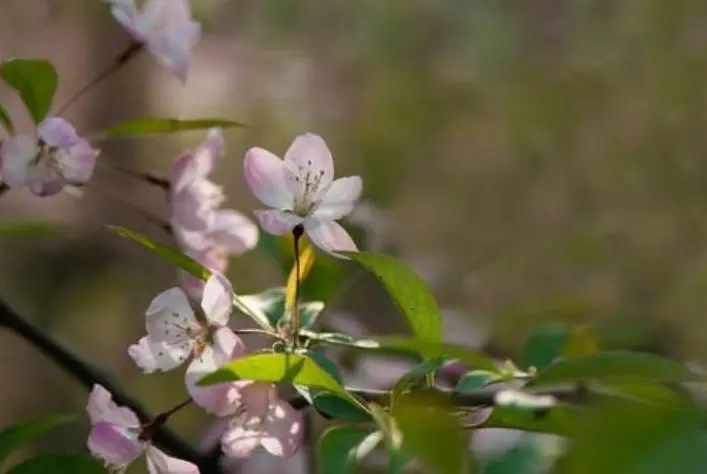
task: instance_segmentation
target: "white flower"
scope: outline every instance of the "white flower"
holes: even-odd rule
[[[245,178],[253,194],[263,203],[274,209],[254,211],[265,231],[275,235],[281,235],[290,231],[297,225],[302,225],[310,241],[319,248],[334,255],[340,251],[357,251],[357,247],[345,229],[335,221],[351,212],[362,191],[362,179],[358,176],[343,177],[334,181],[334,166],[331,154],[322,137],[308,133],[296,137],[282,160],[270,152],[261,148],[252,148],[247,152],[244,162]]]

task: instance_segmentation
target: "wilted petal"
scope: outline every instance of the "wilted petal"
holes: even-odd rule
[[[143,450],[143,445],[137,438],[136,431],[107,422],[102,421],[93,425],[89,436],[87,445],[92,454],[108,464],[117,468],[123,468],[140,456]]]
[[[146,311],[146,330],[151,339],[171,343],[178,343],[191,334],[201,332],[201,327],[197,319],[186,295],[180,288],[175,287],[164,291],[154,298]]]
[[[253,249],[257,244],[259,235],[258,228],[252,221],[242,214],[236,211],[230,210],[216,211],[214,222],[210,230],[209,235],[214,244],[227,249],[229,253],[242,253]]]
[[[62,176],[69,184],[76,185],[82,185],[89,182],[93,174],[98,154],[98,151],[92,148],[88,142],[84,140],[78,140],[74,145],[67,149],[60,149],[55,152],[53,157],[57,168]]]
[[[182,364],[189,356],[192,352],[196,341],[189,339],[171,342],[153,340],[148,336],[140,339],[140,341],[136,344],[129,346],[128,353],[138,367],[139,367],[146,373],[152,373],[159,370],[164,371],[172,370]]]
[[[304,432],[304,428],[303,419],[301,413],[293,409],[289,403],[281,400],[276,400],[270,406],[262,426],[261,444],[271,455],[282,457],[289,457],[296,453],[302,443]]]
[[[326,189],[332,184],[334,169],[332,155],[323,139],[318,134],[306,133],[296,137],[284,157],[285,166],[288,171],[286,175],[286,181],[291,193],[296,196],[302,196],[302,186],[304,182],[316,183],[313,198],[317,197],[318,193]]]
[[[312,244],[324,251],[334,256],[341,258],[347,258],[343,256],[336,253],[338,252],[347,251],[358,251],[357,247],[345,229],[335,221],[328,221],[309,219],[304,222],[305,231]]]
[[[28,183],[33,163],[39,150],[35,139],[29,136],[23,135],[15,135],[5,139],[0,150],[0,157],[2,178],[7,185],[12,188],[22,187]]]
[[[197,466],[187,461],[170,456],[153,446],[147,446],[146,453],[147,465],[149,474],[199,474],[199,470]]]
[[[248,150],[244,160],[244,171],[246,182],[253,194],[264,204],[270,207],[278,209],[286,209],[292,207],[294,202],[294,198],[285,181],[285,167],[283,161],[270,152],[264,149],[255,147]]]
[[[304,219],[292,213],[273,209],[274,210],[259,210],[253,211],[254,214],[258,219],[263,229],[270,234],[278,236],[286,233],[292,230],[297,225],[303,222]]]
[[[212,273],[205,285],[201,302],[201,306],[208,323],[217,326],[226,326],[230,317],[233,295],[231,284],[225,276],[219,273]]]
[[[321,219],[336,220],[341,218],[350,213],[353,209],[362,192],[362,179],[358,176],[353,176],[336,179],[331,185],[324,195],[321,202],[313,213],[313,217]]]
[[[128,427],[137,427],[141,424],[134,412],[127,407],[119,407],[112,399],[112,395],[101,385],[95,384],[89,396],[87,407],[87,412],[92,424],[100,422],[108,422],[119,426]]]
[[[70,123],[63,119],[58,117],[50,117],[45,119],[39,124],[37,129],[39,138],[47,144],[52,147],[66,148],[67,149],[77,144],[80,140],[74,128]]]

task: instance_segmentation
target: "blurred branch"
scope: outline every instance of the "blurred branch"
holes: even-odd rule
[[[87,390],[91,390],[94,384],[99,384],[103,386],[112,394],[116,403],[131,408],[143,422],[152,420],[147,411],[139,402],[128,395],[113,381],[95,367],[83,360],[45,332],[38,326],[12,310],[4,301],[0,300],[0,326],[7,328],[36,348],[82,384]],[[213,473],[218,472],[218,457],[200,453],[163,425],[157,428],[152,439],[155,444],[172,455],[198,465],[202,473]]]
[[[10,190],[10,187],[5,183],[1,181],[0,182],[0,197],[1,197],[7,192]]]

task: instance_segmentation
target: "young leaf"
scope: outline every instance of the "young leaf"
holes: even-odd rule
[[[461,393],[472,392],[481,388],[499,379],[498,374],[482,370],[474,370],[466,373],[458,382],[455,390]]]
[[[44,474],[59,473],[82,474],[106,474],[107,470],[100,461],[87,454],[45,454],[27,460],[9,470],[6,474]]]
[[[392,398],[393,404],[403,392],[413,385],[423,382],[428,375],[433,374],[445,364],[445,358],[435,358],[421,363],[400,377],[392,388]]]
[[[654,354],[625,351],[606,351],[583,356],[560,360],[538,373],[536,377],[530,380],[526,386],[535,386],[571,383],[587,380],[610,381],[643,381],[666,382],[681,382],[695,380],[700,378],[683,364]]]
[[[53,415],[37,419],[23,421],[10,427],[0,431],[0,463],[11,453],[22,446],[43,436],[50,431],[58,427],[74,421],[74,417],[63,415]]]
[[[458,474],[469,470],[470,462],[468,448],[468,437],[462,430],[454,416],[450,413],[453,409],[448,400],[434,392],[418,392],[405,393],[401,395],[393,407],[391,414],[402,435],[402,451],[411,456],[417,457],[430,468],[439,474]]]
[[[45,60],[27,59],[12,59],[1,63],[0,68],[0,75],[8,85],[18,91],[34,122],[38,124],[45,118],[51,106],[58,84],[58,77],[56,71],[50,62]]]
[[[421,278],[403,264],[388,255],[369,252],[346,252],[347,256],[360,264],[377,277],[407,319],[416,339],[435,342],[441,342],[443,335],[442,316],[433,295]],[[424,355],[429,358],[435,355]]]
[[[318,450],[322,474],[344,474],[357,472],[358,463],[366,456],[379,444],[383,436],[379,430],[373,432],[361,428],[342,426],[335,426],[326,430],[320,437]]]
[[[5,108],[0,105],[0,122],[4,128],[7,133],[11,135],[15,133],[15,130],[13,122],[9,114]]]
[[[525,370],[534,367],[539,370],[543,369],[552,363],[561,353],[571,331],[568,326],[561,324],[554,324],[539,328],[536,332],[533,333],[523,346],[520,361],[520,367]]]
[[[247,127],[242,123],[230,120],[211,118],[188,120],[184,120],[172,118],[142,117],[134,119],[111,126],[104,132],[107,137],[115,138],[113,137],[135,136],[162,133],[172,133],[181,131],[200,130],[216,127],[224,128]]]
[[[352,401],[357,402],[340,384],[335,378],[323,369],[309,357],[298,354],[272,353],[260,353],[239,358],[223,366],[214,372],[199,380],[198,385],[208,385],[237,380],[254,380],[278,383],[287,382],[292,384],[323,389]]]

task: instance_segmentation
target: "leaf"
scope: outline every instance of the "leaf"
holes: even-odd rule
[[[608,351],[560,360],[538,373],[536,377],[530,380],[526,386],[536,386],[569,383],[587,380],[606,381],[643,381],[666,382],[678,382],[698,380],[698,376],[681,363],[654,354],[626,351]]]
[[[285,288],[281,287],[269,289],[258,294],[239,296],[240,302],[247,307],[261,319],[273,327],[277,327],[285,314]],[[323,302],[317,301],[305,302],[300,304],[300,319],[301,327],[306,329],[315,323],[317,318],[325,306]]]
[[[563,345],[561,352],[561,356],[568,358],[592,354],[599,351],[599,345],[597,340],[589,328],[585,327],[579,327],[572,330],[568,335]]]
[[[423,280],[411,270],[395,259],[387,255],[369,252],[346,252],[345,255],[357,262],[373,274],[382,284],[407,319],[412,329],[415,338],[433,342],[441,342],[443,335],[443,327],[442,316],[434,297]],[[435,355],[424,355],[429,358]]]
[[[440,474],[456,474],[469,472],[470,462],[468,448],[468,437],[462,430],[454,416],[450,413],[453,409],[448,400],[435,392],[421,392],[417,391],[403,394],[392,408],[391,414],[398,428],[402,434],[402,451],[419,459],[431,469]]]
[[[56,234],[58,225],[48,221],[28,221],[0,220],[0,238],[38,237]]]
[[[516,429],[525,431],[559,435],[564,436],[572,436],[581,410],[570,406],[557,406],[547,410],[535,411],[528,411],[518,410],[512,407],[496,406],[492,409],[490,417],[474,427],[479,428],[495,428]]]
[[[14,124],[9,114],[5,108],[0,105],[0,122],[3,126],[5,130],[9,135],[13,135],[15,132]]]
[[[163,133],[171,133],[183,131],[200,130],[216,127],[223,128],[246,127],[246,125],[236,121],[214,118],[209,118],[185,120],[172,118],[142,117],[119,123],[110,127],[104,132],[106,137],[119,137]]]
[[[298,354],[270,353],[260,353],[239,358],[223,366],[214,372],[204,377],[199,381],[198,385],[209,385],[238,380],[251,380],[264,381],[276,383],[283,382],[326,390],[356,403],[356,399],[345,390],[334,377],[324,370],[309,357]]]
[[[570,333],[570,328],[562,324],[554,324],[548,326],[542,327],[532,334],[523,347],[520,360],[520,367],[525,370],[529,370],[532,367],[543,369],[549,365],[560,355]]]
[[[123,237],[138,243],[150,250],[154,252],[168,262],[174,265],[180,269],[204,281],[209,278],[211,272],[196,261],[183,253],[175,247],[157,243],[145,236],[131,231],[122,227],[111,225],[105,226],[113,232]]]
[[[481,388],[495,381],[499,380],[499,375],[491,372],[482,370],[474,370],[468,372],[460,378],[455,389],[458,393],[472,392]]]
[[[32,458],[10,469],[7,474],[52,474],[59,473],[82,474],[106,474],[109,472],[100,461],[87,454],[47,454]]]
[[[0,75],[7,84],[19,92],[20,96],[35,124],[39,124],[46,116],[51,106],[58,84],[58,76],[52,64],[46,60],[28,59],[12,59],[1,63],[0,68]]]
[[[379,444],[383,437],[381,431],[371,431],[360,428],[344,426],[338,426],[327,429],[320,437],[318,450],[322,474],[343,474],[357,472],[357,464]]]
[[[443,358],[435,358],[423,362],[413,368],[401,376],[393,386],[391,396],[394,403],[403,392],[412,386],[424,381],[428,375],[433,374],[443,366],[446,360]]]
[[[50,431],[56,428],[74,421],[75,417],[64,415],[53,415],[40,418],[23,421],[0,431],[0,463],[14,451],[22,446],[43,436]]]

